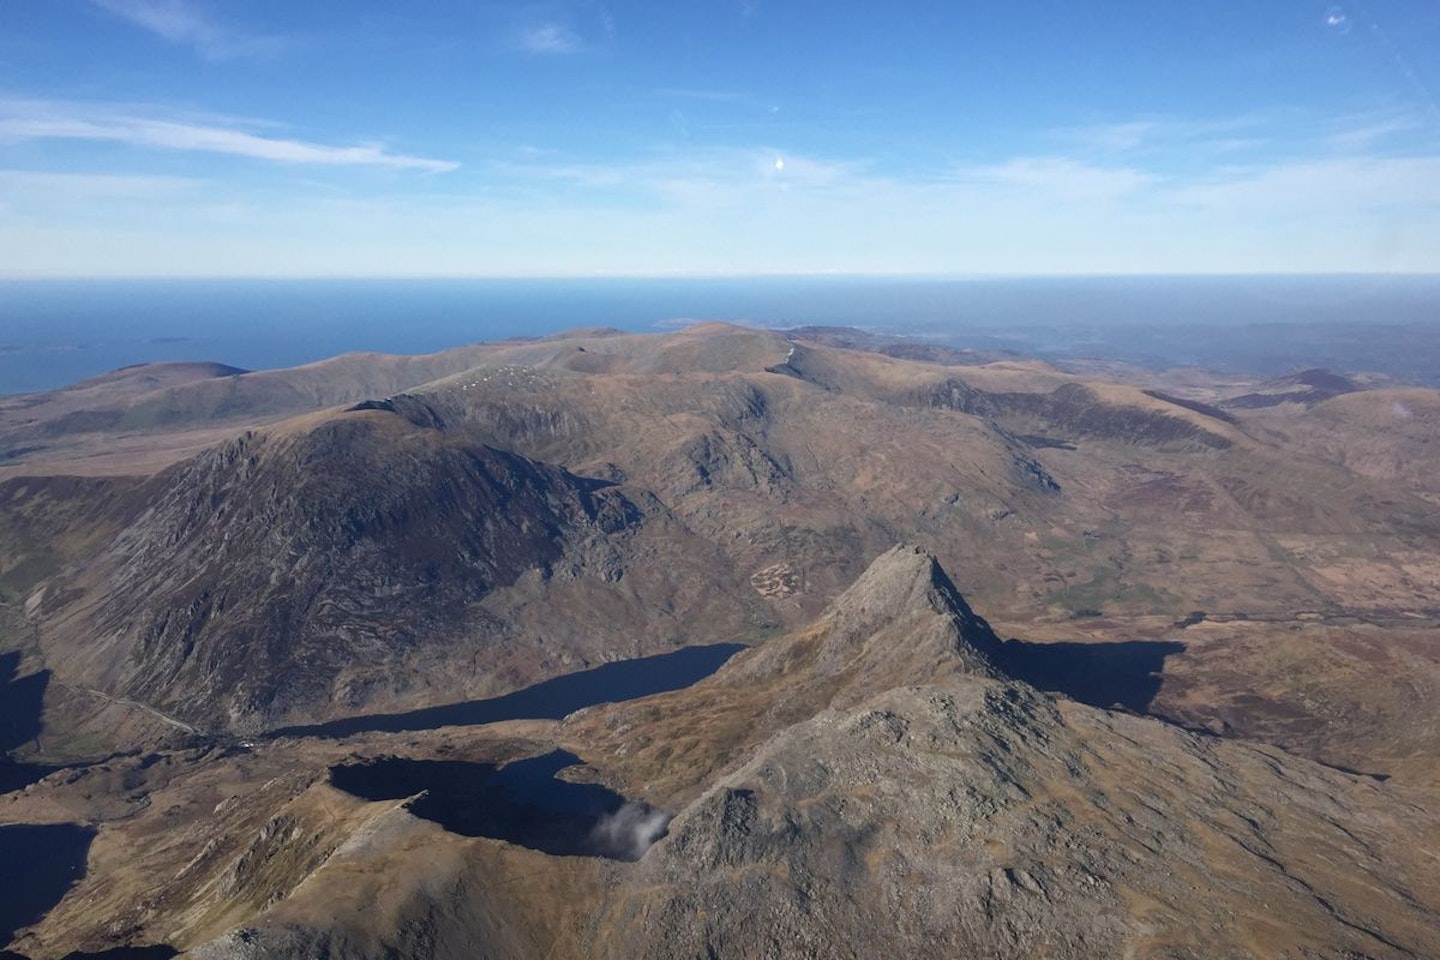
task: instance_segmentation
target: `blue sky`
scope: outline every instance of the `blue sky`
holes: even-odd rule
[[[1431,0],[1369,0],[1363,4],[1157,0],[1130,3],[782,2],[775,0],[499,3],[338,0],[5,0],[0,5],[0,274],[18,276],[478,276],[877,273],[975,275],[1388,271],[1440,271],[1440,5]]]

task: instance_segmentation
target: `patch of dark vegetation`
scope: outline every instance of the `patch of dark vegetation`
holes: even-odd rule
[[[1230,439],[1209,432],[1184,419],[1137,407],[1104,402],[1093,390],[1078,383],[1066,383],[1047,395],[1033,394],[1008,395],[1016,406],[1032,408],[1033,413],[1061,432],[1070,435],[1103,438],[1146,445],[1191,444],[1217,449],[1228,449],[1231,445]]]
[[[1004,643],[1000,656],[1001,664],[1011,675],[1047,692],[1059,693],[1086,704],[1107,709],[1118,706],[1136,713],[1145,713],[1160,689],[1165,658],[1185,651],[1186,645],[1172,641],[1130,641],[1115,643],[1032,643],[1010,638]]]
[[[0,898],[0,944],[8,944],[20,929],[38,922],[62,899],[71,886],[84,876],[89,847],[96,833],[95,828],[78,824],[0,824],[0,889],[5,893]]]
[[[791,339],[801,339],[833,347],[875,353],[896,358],[955,366],[968,365],[979,365],[1019,355],[1009,351],[979,350],[974,348],[950,346],[933,340],[918,338],[898,338],[892,335],[883,335],[851,327],[819,325],[808,325],[784,331]]]
[[[1183,618],[1173,623],[1173,626],[1178,629],[1184,629],[1188,627],[1200,624],[1206,620],[1207,616],[1206,611],[1196,610],[1190,612]]]
[[[1315,402],[1309,392],[1292,392],[1290,393],[1266,394],[1250,393],[1231,398],[1225,401],[1226,406],[1241,409],[1261,409],[1276,406],[1285,403],[1304,403]],[[1322,397],[1318,399],[1327,399],[1327,397]]]
[[[268,737],[297,736],[343,737],[362,732],[404,732],[428,730],[446,726],[471,726],[516,719],[560,719],[581,708],[607,702],[619,702],[690,686],[714,672],[745,646],[738,643],[684,647],[671,653],[621,661],[551,679],[497,698],[446,705],[401,713],[354,717],[320,724],[282,728],[271,732]]]
[[[1391,779],[1391,775],[1384,773],[1367,772],[1336,764],[1326,763],[1322,761],[1317,761],[1323,766],[1354,776],[1366,778],[1382,783]]]
[[[594,856],[620,860],[637,860],[664,832],[670,816],[643,804],[633,803],[604,787],[558,779],[555,774],[580,762],[577,756],[558,750],[545,755],[498,766],[481,763],[384,757],[330,768],[330,781],[336,788],[371,801],[412,798],[406,806],[416,816],[433,821],[454,834],[502,840],[555,856]]]
[[[115,429],[125,414],[120,410],[79,410],[56,418],[45,423],[40,428],[40,432],[48,436],[56,436],[80,433],[106,432]]]
[[[1322,368],[1311,368],[1292,375],[1291,379],[1295,382],[1320,390],[1330,391],[1336,394],[1356,391],[1362,389],[1356,382],[1345,376]]]
[[[1000,412],[1000,402],[996,396],[974,387],[959,378],[951,378],[920,388],[915,399],[923,406],[952,410],[993,420]]]
[[[992,393],[977,389],[956,377],[923,387],[908,400],[924,406],[955,410],[988,420],[1015,436],[1044,439],[1056,433],[1071,438],[1107,439],[1150,446],[1179,445],[1227,450],[1232,441],[1182,418],[1136,406],[1106,402],[1092,390],[1079,383],[1065,383],[1049,393]]]
[[[1022,434],[1015,438],[1033,449],[1058,449],[1072,451],[1077,449],[1076,444],[1067,440],[1031,434]]]
[[[1340,395],[1362,391],[1364,387],[1347,377],[1324,369],[1314,368],[1265,382],[1258,391],[1241,395],[1224,401],[1227,407],[1246,409],[1257,409],[1275,406],[1285,403],[1293,403],[1311,406]]]
[[[1231,414],[1215,406],[1201,402],[1178,397],[1155,390],[1147,389],[1142,392],[1151,397],[1230,424],[1239,424],[1238,418]]]

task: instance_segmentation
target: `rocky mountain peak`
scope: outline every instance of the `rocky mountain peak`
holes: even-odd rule
[[[822,701],[850,703],[890,688],[931,683],[942,677],[958,675],[1004,678],[999,662],[1002,644],[988,624],[971,609],[935,556],[917,547],[901,544],[881,554],[853,584],[840,595],[814,627],[772,642],[724,667],[716,681],[769,684],[777,679],[813,684],[826,691]]]
[[[880,656],[912,655],[921,651],[947,659],[958,658],[965,672],[991,676],[1002,675],[997,663],[1001,643],[987,622],[972,610],[936,557],[919,547],[901,544],[878,556],[861,577],[835,601],[827,615],[837,647],[859,644],[874,648]]]

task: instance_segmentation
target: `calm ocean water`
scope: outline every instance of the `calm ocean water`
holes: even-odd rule
[[[1273,371],[1308,365],[1384,370],[1412,380],[1432,377],[1440,336],[1440,276],[1249,277],[960,280],[849,278],[617,280],[0,281],[0,394],[54,388],[125,365],[155,360],[212,360],[250,369],[282,367],[358,350],[416,354],[481,340],[542,335],[577,326],[608,326],[635,331],[659,330],[691,320],[727,320],[772,327],[824,324],[857,326],[880,332],[931,337],[956,345],[1009,350],[1055,359],[1102,357],[1163,366],[1188,364]]]

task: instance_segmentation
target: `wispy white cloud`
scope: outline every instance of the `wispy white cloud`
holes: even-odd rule
[[[199,191],[158,183],[80,179],[32,185],[0,175],[0,199],[18,213],[0,224],[0,270],[34,273],[72,271],[215,273],[217,266],[238,274],[404,274],[487,275],[848,272],[1004,274],[1440,270],[1440,152],[1400,155],[1323,152],[1290,158],[1249,154],[1176,168],[1166,155],[1141,152],[1097,157],[1080,150],[1022,153],[994,162],[899,174],[879,160],[824,157],[765,143],[747,148],[672,148],[619,163],[567,163],[562,154],[517,150],[468,177],[398,181],[383,193],[358,193],[343,181],[329,191],[300,188],[290,195],[217,179]],[[154,192],[142,218],[126,196]],[[227,129],[218,120],[192,126]]]
[[[1157,184],[1160,178],[1154,174],[1126,166],[1095,165],[1064,157],[1019,157],[997,165],[965,167],[954,173],[955,181],[1016,191],[1068,202],[1109,202],[1131,197]]]
[[[1112,157],[1135,154],[1159,154],[1169,151],[1184,151],[1192,155],[1212,156],[1252,148],[1262,148],[1283,130],[1288,132],[1294,120],[1256,113],[1229,118],[1187,119],[1160,117],[1061,128],[1051,132],[1055,141],[1082,155],[1094,157]]]
[[[1396,210],[1440,212],[1440,157],[1364,157],[1315,160],[1217,170],[1198,180],[1176,185],[1164,195],[1175,204],[1258,221],[1266,217],[1305,215],[1311,217],[1367,214]]]
[[[536,54],[553,55],[576,53],[583,49],[584,45],[579,35],[572,28],[557,22],[547,22],[526,27],[519,32],[516,38],[516,45],[523,51]]]
[[[214,153],[282,163],[375,167],[440,172],[457,169],[458,163],[394,153],[379,145],[334,146],[256,134],[237,127],[153,117],[92,105],[53,101],[0,99],[0,141],[59,139],[116,142],[138,147]]]
[[[1370,153],[1384,149],[1388,149],[1412,135],[1425,133],[1429,126],[1413,115],[1380,115],[1365,117],[1346,118],[1345,122],[1336,123],[1334,129],[1326,138],[1326,144],[1338,152],[1349,155]]]
[[[53,197],[64,196],[80,199],[114,199],[147,200],[172,199],[191,194],[203,185],[202,181],[187,178],[162,176],[64,173],[0,168],[0,195],[20,196],[41,194]]]
[[[190,0],[90,0],[97,6],[163,38],[172,43],[191,47],[204,58],[218,61],[250,56],[271,56],[283,49],[285,41],[279,37],[255,35],[222,24]]]
[[[513,49],[538,56],[559,56],[603,51],[615,41],[617,33],[616,21],[608,6],[596,0],[542,0],[542,2],[524,2],[514,5],[508,16],[508,42]]]
[[[1061,128],[1051,131],[1051,139],[1073,154],[1094,159],[1145,158],[1148,163],[1163,163],[1183,157],[1187,167],[1233,161],[1236,156],[1248,154],[1259,161],[1377,153],[1401,155],[1419,150],[1428,152],[1440,147],[1440,128],[1417,111],[1390,108],[1361,112],[1320,115],[1294,111],[1259,111],[1226,118],[1185,119],[1165,117]]]

